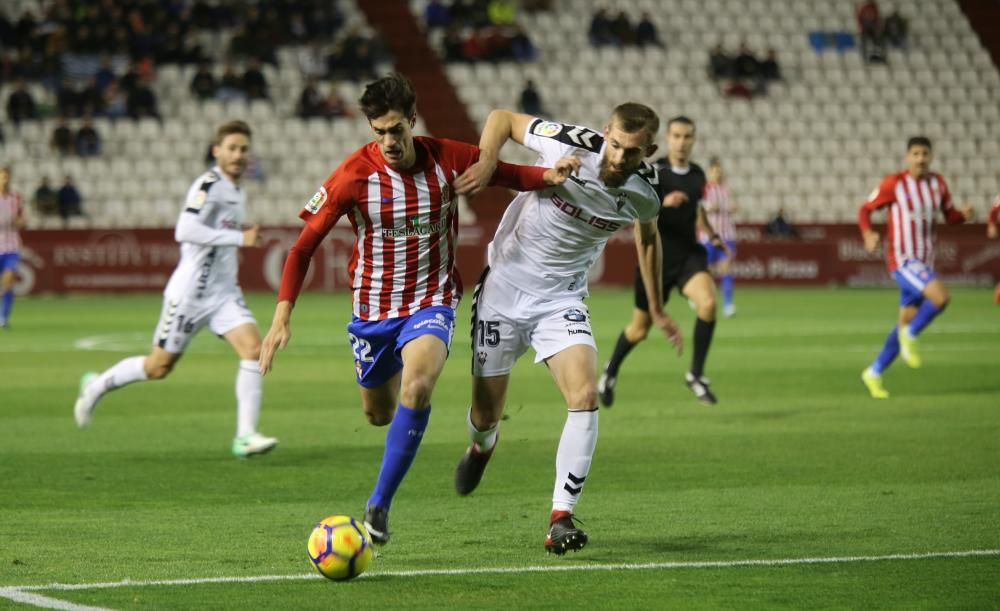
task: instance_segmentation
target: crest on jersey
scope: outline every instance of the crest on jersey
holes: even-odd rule
[[[199,189],[190,196],[186,205],[186,209],[196,211],[202,208],[207,198],[207,191],[204,189]]]
[[[626,192],[622,191],[623,192],[618,193],[615,199],[615,203],[618,210],[621,210],[624,205],[627,201],[627,196]]]
[[[547,137],[552,137],[560,133],[563,126],[559,123],[547,121],[544,121],[537,124],[532,132],[538,136]]]
[[[451,202],[453,193],[452,192],[450,185],[446,183],[441,188],[441,204],[443,208],[448,206]]]
[[[306,204],[304,209],[315,215],[321,207],[326,203],[328,196],[326,189],[321,186],[320,188]]]

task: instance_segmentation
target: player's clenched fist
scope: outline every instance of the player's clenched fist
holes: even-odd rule
[[[543,176],[546,183],[550,186],[557,186],[563,184],[571,174],[578,173],[581,166],[581,161],[577,158],[572,156],[568,156],[560,159],[556,162],[553,168],[546,170]]]
[[[243,238],[242,247],[254,247],[259,245],[260,241],[260,227],[257,223],[243,230]]]

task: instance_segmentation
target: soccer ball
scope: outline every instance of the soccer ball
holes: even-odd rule
[[[368,567],[373,557],[373,542],[363,523],[350,516],[344,515],[334,515],[323,520],[314,526],[307,543],[307,552],[313,565],[321,575],[336,581],[349,580],[363,573]]]

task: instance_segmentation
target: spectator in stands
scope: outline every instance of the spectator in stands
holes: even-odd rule
[[[649,12],[643,12],[636,29],[636,43],[641,47],[651,46],[662,47],[663,45],[658,36],[658,31],[655,24],[652,21]]]
[[[43,176],[40,184],[36,189],[33,196],[33,204],[37,213],[43,216],[55,215],[59,212],[58,197],[57,192],[50,186],[50,180],[48,176]]]
[[[616,40],[614,34],[611,21],[603,7],[599,7],[592,18],[588,33],[591,46],[598,47],[615,44]]]
[[[243,75],[242,80],[243,89],[248,99],[269,99],[269,90],[267,81],[261,69],[260,62],[256,59],[252,59]]]
[[[779,208],[774,217],[766,224],[766,234],[770,237],[777,239],[798,239],[798,233],[794,227],[786,220],[783,208]]]
[[[74,216],[83,216],[82,203],[82,199],[81,195],[74,185],[71,175],[66,175],[64,179],[64,184],[59,190],[57,195],[58,211],[64,222],[64,225],[68,224],[69,217]]]
[[[451,17],[449,7],[439,0],[431,0],[428,4],[425,10],[425,22],[428,30],[433,30],[437,28],[446,28],[450,25]]]
[[[130,61],[126,73],[118,80],[118,84],[121,90],[127,95],[140,83],[141,79],[139,72],[139,67],[135,61]]]
[[[217,96],[220,101],[226,102],[232,100],[244,99],[245,97],[243,90],[243,80],[236,74],[235,67],[230,63],[226,63],[217,92]]]
[[[740,46],[738,54],[733,61],[734,73],[734,77],[752,80],[757,79],[760,75],[760,64],[745,41]]]
[[[18,79],[15,83],[14,91],[12,91],[8,99],[7,106],[7,118],[16,125],[25,120],[32,120],[37,118],[37,108],[34,99],[28,91],[23,80]]]
[[[516,61],[521,62],[529,62],[534,60],[536,55],[536,50],[532,42],[522,27],[518,24],[514,29],[509,42],[511,54]]]
[[[84,157],[96,156],[100,155],[101,149],[101,140],[100,136],[89,117],[85,117],[79,130],[77,131],[75,140],[76,144],[76,151],[79,156]]]
[[[882,38],[883,26],[878,5],[875,0],[866,0],[858,5],[856,15],[861,41],[861,51],[864,58],[869,62],[884,62],[885,58]]]
[[[497,26],[509,26],[515,24],[517,17],[517,8],[512,0],[490,0],[487,9],[488,18],[490,23]]]
[[[732,65],[733,61],[731,57],[725,50],[721,41],[710,52],[709,58],[710,62],[709,67],[712,78],[718,80],[732,77],[733,72]]]
[[[888,44],[895,48],[905,50],[907,45],[908,27],[908,22],[899,12],[897,7],[891,14],[886,17],[883,30],[885,39]]]
[[[443,41],[445,60],[448,62],[463,62],[468,60],[464,53],[464,43],[459,26],[452,24],[446,31]]]
[[[69,118],[80,117],[80,96],[73,83],[69,78],[64,78],[57,94],[56,101],[57,111],[59,115]]]
[[[81,116],[100,114],[103,108],[103,100],[102,93],[98,87],[96,76],[91,76],[86,87],[81,90],[78,95],[79,108]]]
[[[614,41],[617,46],[628,46],[636,43],[635,32],[625,11],[620,11],[611,25]]]
[[[127,114],[134,119],[149,117],[160,119],[157,100],[153,91],[145,82],[139,81],[126,96],[126,104]]]
[[[340,95],[336,82],[331,82],[328,94],[325,101],[326,107],[326,115],[331,118],[344,117],[349,117],[353,115],[350,106],[344,98]]]
[[[519,108],[523,113],[537,117],[546,117],[548,114],[544,107],[541,96],[536,87],[534,81],[530,79],[526,81],[525,86],[520,95]]]
[[[301,93],[297,104],[296,111],[297,116],[304,119],[325,116],[325,100],[318,87],[315,79],[310,79],[304,87]]]
[[[100,60],[100,64],[94,76],[94,83],[99,93],[103,95],[104,92],[111,83],[118,80],[113,69],[109,54],[103,54]]]
[[[760,63],[760,72],[763,79],[770,81],[782,79],[780,67],[777,61],[775,48],[768,49],[766,58]]]
[[[114,119],[123,117],[127,115],[127,109],[126,96],[121,90],[118,81],[112,81],[104,91],[102,98],[103,104],[103,116]]]
[[[50,148],[53,152],[63,156],[75,153],[74,135],[65,118],[60,116],[50,136]]]
[[[323,79],[327,74],[327,67],[322,46],[319,42],[314,40],[305,45],[300,47],[297,53],[297,58],[300,71],[305,79]]]
[[[218,84],[207,62],[199,65],[198,69],[193,76],[190,85],[190,90],[196,98],[203,101],[214,98],[218,88]]]

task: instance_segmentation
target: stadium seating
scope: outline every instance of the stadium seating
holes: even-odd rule
[[[676,0],[668,12],[658,0],[623,0],[614,6],[634,17],[647,10],[656,24],[666,48],[593,49],[585,34],[597,0],[560,0],[556,10],[521,19],[540,56],[533,64],[448,64],[447,74],[480,127],[492,107],[515,107],[525,78],[535,79],[546,106],[558,119],[601,127],[612,105],[630,98],[650,104],[666,117],[685,113],[698,123],[697,161],[720,156],[746,220],[762,222],[781,205],[793,221],[853,222],[857,207],[882,176],[901,167],[904,139],[920,131],[935,140],[937,169],[948,178],[957,199],[984,205],[1000,188],[995,161],[1000,150],[1000,76],[955,1],[901,0],[897,3],[910,24],[909,52],[891,51],[888,65],[866,65],[856,50],[816,52],[810,44],[809,31],[855,31],[853,1],[801,2],[786,0]],[[214,127],[227,118],[245,118],[255,128],[255,153],[264,179],[246,182],[253,216],[267,223],[290,223],[301,205],[343,157],[371,138],[369,128],[359,119],[301,120],[293,114],[303,83],[293,47],[278,50],[279,68],[264,65],[272,100],[245,102],[196,101],[189,92],[192,66],[160,65],[153,85],[164,120],[95,120],[103,141],[103,154],[95,159],[59,158],[49,152],[48,141],[55,120],[4,124],[6,140],[0,147],[0,160],[14,164],[14,187],[29,196],[45,174],[58,186],[65,173],[74,176],[90,218],[75,222],[93,226],[172,225],[188,185],[201,170]],[[749,101],[725,99],[707,73],[708,50],[720,41],[731,49],[744,40],[759,54],[774,47],[785,79],[770,86],[768,94]],[[355,1],[340,1],[340,7],[350,25],[365,25]],[[535,155],[509,144],[504,157],[531,163]],[[341,82],[342,96],[353,103],[362,92],[359,83]],[[29,86],[36,100],[52,102],[52,95],[36,82]],[[38,7],[38,0],[14,0],[14,11]],[[4,118],[10,83],[0,89],[0,118]],[[409,0],[414,16],[421,17],[427,0]],[[49,218],[35,226],[59,226]],[[416,132],[427,132],[420,121]]]

